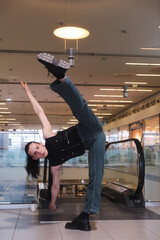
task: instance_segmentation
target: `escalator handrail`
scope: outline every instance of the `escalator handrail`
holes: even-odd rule
[[[129,139],[123,140],[112,142],[107,143],[106,146],[106,152],[108,148],[108,147],[113,144],[123,143],[125,142],[129,142],[133,141],[135,144],[137,148],[138,156],[138,182],[137,187],[135,191],[132,196],[134,197],[135,196],[142,192],[143,187],[144,185],[145,169],[145,165],[144,154],[143,149],[139,140],[135,138],[131,138]]]

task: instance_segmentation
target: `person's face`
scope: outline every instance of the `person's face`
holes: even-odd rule
[[[28,154],[29,155],[35,160],[40,159],[38,158],[43,158],[47,157],[48,153],[48,152],[45,146],[41,143],[32,143],[29,145]]]

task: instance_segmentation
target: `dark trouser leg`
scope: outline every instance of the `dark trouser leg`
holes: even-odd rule
[[[98,136],[94,141],[94,142],[89,150],[89,154],[88,158],[89,162],[89,186],[88,184],[86,199],[85,204],[83,210],[84,212],[88,212],[97,214],[99,211],[101,200],[101,184],[103,176],[104,166],[104,160],[105,148],[106,138],[104,133],[102,131]]]
[[[51,89],[62,97],[69,106],[72,111],[74,116],[76,117],[79,122],[78,129],[80,133],[82,139],[93,137],[93,134],[98,134],[96,133],[102,131],[102,126],[100,121],[94,114],[90,108],[91,107],[88,107],[87,103],[82,96],[78,90],[68,77],[67,76],[65,81],[61,82],[57,80],[50,85]]]

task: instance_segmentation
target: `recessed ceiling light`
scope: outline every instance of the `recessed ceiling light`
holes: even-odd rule
[[[123,95],[93,95],[96,97],[123,97]]]
[[[139,63],[133,62],[135,63],[124,63],[127,65],[131,65],[144,66],[160,66],[160,63]]]
[[[156,77],[160,76],[160,74],[143,74],[139,73],[141,74],[136,74],[136,76],[144,76],[147,77],[145,76],[152,77]]]
[[[160,48],[139,48],[142,50],[154,50],[152,51],[157,50],[158,50],[159,52]]]
[[[114,105],[109,104],[105,106],[109,107],[125,107],[125,105],[115,105]]]
[[[129,89],[126,91],[133,91],[131,92],[135,91],[139,91],[140,93],[140,91],[145,92],[151,92],[154,90],[146,89]],[[106,90],[107,91],[123,91],[123,89],[99,89],[104,91]]]
[[[89,100],[89,102],[99,102],[103,103],[101,102],[106,103],[107,102],[111,103],[112,102],[117,103],[121,102],[119,103],[131,103],[134,101],[128,100]]]
[[[88,106],[93,107],[103,107],[103,104],[88,104]]]
[[[0,112],[2,114],[11,114],[11,112]]]
[[[98,115],[102,116],[101,115],[107,116],[108,115],[112,115],[112,113],[96,113],[97,117]]]
[[[78,120],[76,119],[70,119],[70,121],[74,122],[78,122]]]
[[[126,100],[122,100],[118,102],[125,103],[132,103],[134,101]]]
[[[125,82],[125,84],[129,84],[138,85],[145,85],[149,83],[146,82]]]
[[[73,125],[78,123],[76,122],[67,122],[67,124],[73,124]]]
[[[17,119],[13,118],[6,118],[6,120],[11,121],[15,121]]]
[[[12,125],[16,126],[17,125],[22,125],[19,123],[11,123],[7,125]]]

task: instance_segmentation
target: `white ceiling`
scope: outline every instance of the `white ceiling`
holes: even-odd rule
[[[4,102],[12,114],[3,114],[3,118],[16,118],[10,122],[22,124],[19,127],[15,125],[2,125],[1,116],[0,119],[1,125],[0,129],[9,128],[24,128],[35,129],[40,128],[40,123],[37,117],[35,116],[31,106],[23,90],[20,85],[21,80],[28,83],[36,99],[40,102],[46,113],[54,129],[70,126],[66,124],[72,117],[71,112],[63,100],[49,89],[49,84],[55,79],[47,76],[47,72],[37,60],[36,55],[40,52],[48,52],[54,55],[58,59],[68,60],[68,56],[64,48],[64,40],[58,38],[53,35],[53,30],[58,27],[63,23],[63,25],[76,25],[85,28],[90,31],[90,36],[79,41],[79,49],[75,56],[75,66],[68,71],[67,74],[77,86],[87,101],[92,100],[107,100],[108,102],[102,104],[105,106],[99,106],[96,112],[101,113],[106,120],[110,117],[102,114],[111,113],[113,116],[130,106],[160,91],[160,77],[137,77],[135,73],[160,73],[160,67],[154,66],[129,66],[124,64],[127,62],[137,62],[160,63],[160,51],[148,51],[139,49],[142,47],[160,47],[160,30],[158,27],[160,24],[160,0],[53,0],[0,0],[0,102]],[[136,89],[140,90],[144,89],[152,90],[152,92],[128,92],[128,98],[110,97],[96,97],[93,95],[123,95],[123,91],[100,91],[99,88],[107,88],[122,89],[126,82],[147,82],[147,85],[140,85],[136,88],[129,84],[129,89]],[[71,47],[75,48],[76,44],[73,40],[67,42],[67,48]],[[129,101],[133,103],[115,103],[114,100]],[[6,101],[7,96],[11,98],[11,102]],[[112,106],[116,104],[125,106]]]

